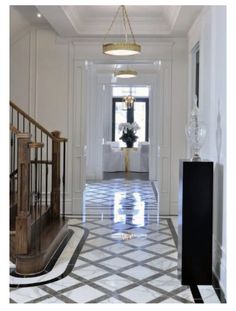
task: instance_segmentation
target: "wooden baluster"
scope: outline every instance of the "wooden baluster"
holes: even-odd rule
[[[52,141],[52,187],[51,198],[52,218],[56,219],[60,217],[60,141],[56,139]],[[60,132],[58,131],[53,131],[52,134],[55,138],[60,138]]]
[[[18,191],[17,196],[17,205],[16,228],[16,254],[26,254],[30,251],[31,235],[31,217],[29,207],[29,187],[30,165],[30,151],[29,146],[31,134],[17,134],[18,146],[17,150],[18,154],[18,179],[17,183],[18,183],[17,187]]]

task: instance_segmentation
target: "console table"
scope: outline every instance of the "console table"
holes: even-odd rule
[[[178,228],[178,267],[183,285],[208,285],[212,284],[212,214],[213,192],[213,162],[207,161],[201,161],[197,162],[181,160],[179,166],[179,205]]]

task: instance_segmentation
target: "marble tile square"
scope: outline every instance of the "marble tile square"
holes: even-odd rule
[[[99,302],[102,303],[107,303],[111,304],[116,303],[123,303],[123,302],[113,297],[106,299],[102,301]]]
[[[164,290],[169,292],[182,286],[180,280],[177,279],[169,276],[168,275],[164,275],[159,277],[153,280],[148,282],[148,284],[150,284],[158,288],[160,288]]]
[[[218,296],[217,296],[215,291],[213,287],[212,286],[202,285],[198,285],[198,289],[199,289],[201,295],[204,302],[205,303],[220,303]]]
[[[122,288],[127,286],[133,283],[127,279],[124,278],[114,274],[115,275],[111,275],[103,279],[101,279],[95,282],[97,284],[108,289],[108,290],[115,291]]]
[[[140,265],[134,267],[124,271],[122,273],[132,277],[139,280],[142,280],[146,278],[154,275],[158,273],[157,272],[148,268],[144,267]]]
[[[41,303],[48,304],[53,304],[64,303],[64,302],[56,297],[52,297],[47,299],[46,299],[42,301],[40,301],[40,305]]]
[[[84,227],[88,229],[97,228],[98,226],[99,225],[88,222],[87,222],[80,224],[82,228],[83,227]]]
[[[114,257],[114,258],[101,262],[100,264],[104,265],[104,266],[114,270],[119,270],[117,269],[123,268],[132,264],[130,261],[126,260],[123,259],[118,257]]]
[[[151,254],[141,250],[137,250],[137,251],[130,252],[126,254],[124,254],[124,257],[130,258],[138,262],[141,261],[154,257],[156,255]]]
[[[59,280],[58,281],[47,284],[46,286],[56,291],[59,291],[71,286],[81,283],[77,280],[76,280],[73,278],[69,276],[66,276],[66,277]]]
[[[165,304],[166,303],[175,304],[173,303],[178,303],[178,304],[182,302],[176,300],[172,298],[167,298],[169,299],[166,299],[160,302],[163,303]]]
[[[65,293],[64,295],[75,302],[80,303],[85,303],[95,299],[104,295],[104,293],[103,293],[98,290],[93,288],[93,287],[86,285],[84,286],[83,286]]]
[[[164,270],[170,269],[176,266],[177,266],[177,262],[176,262],[162,257],[148,262],[146,264],[150,266],[152,266],[159,269]]]
[[[168,258],[169,257],[173,258],[177,260],[178,258],[178,252],[176,251],[172,252],[174,253],[168,254]]]
[[[123,296],[131,300],[136,303],[146,303],[161,296],[161,294],[151,289],[147,288],[143,286],[138,286],[136,287],[131,289],[121,294]]]
[[[102,228],[104,227],[93,230],[92,231],[93,234],[104,235],[108,235],[112,233],[113,231],[112,229]]]
[[[130,245],[138,247],[145,246],[149,244],[152,244],[153,242],[148,240],[144,238],[135,238],[125,241],[126,244],[130,244]]]
[[[162,242],[160,241],[165,240],[169,238],[170,240],[170,237],[166,235],[159,232],[154,232],[156,233],[152,233],[148,235],[148,238],[154,239],[154,240]]]
[[[194,299],[192,295],[191,291],[189,288],[185,290],[180,293],[179,293],[175,296],[178,296],[187,300],[190,302],[194,303]]]
[[[133,249],[134,248],[132,248],[128,246],[123,243],[117,243],[109,246],[103,247],[103,249],[111,252],[116,254],[120,254]]]
[[[98,267],[91,265],[88,266],[83,268],[83,267],[76,269],[78,270],[73,270],[73,273],[79,276],[88,280],[95,278],[102,275],[106,274],[107,272]]]
[[[15,302],[20,303],[24,303],[29,302],[32,300],[48,295],[48,293],[42,290],[38,287],[28,287],[24,288],[20,288],[10,292],[10,298],[14,300]]]
[[[88,244],[93,246],[98,247],[110,244],[113,242],[109,240],[101,237],[100,237],[98,238],[97,238],[90,240],[87,242]]]
[[[85,258],[90,260],[93,261],[97,261],[108,257],[111,256],[111,255],[107,253],[100,250],[91,250],[93,251],[89,251],[85,253],[81,253],[79,257],[79,260],[81,257],[81,259]]]
[[[149,250],[158,254],[163,254],[169,251],[173,250],[173,247],[160,244],[154,244],[154,245],[146,247],[145,248],[145,249]]]

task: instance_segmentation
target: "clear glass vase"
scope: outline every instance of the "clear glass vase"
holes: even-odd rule
[[[194,100],[194,102],[193,109],[192,109],[189,121],[185,128],[185,133],[189,143],[193,152],[193,155],[191,159],[193,161],[200,161],[201,159],[200,155],[199,155],[201,147],[202,147],[205,141],[206,135],[207,132],[205,123],[199,120],[199,110],[197,106],[197,98],[195,95]]]

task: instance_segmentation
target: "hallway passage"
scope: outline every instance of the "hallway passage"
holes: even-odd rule
[[[74,217],[69,218],[70,229],[74,233],[68,243],[66,253],[62,252],[51,272],[53,282],[46,278],[46,274],[39,277],[35,283],[31,283],[30,287],[24,287],[23,281],[11,288],[10,298],[12,303],[16,302],[31,303],[147,303],[184,303],[209,302],[220,303],[216,290],[211,286],[197,286],[193,288],[182,286],[178,277],[177,262],[177,246],[176,217],[159,217],[158,196],[155,192],[151,181],[137,180],[113,179],[100,182],[89,182],[86,187],[86,215],[83,219]]]

